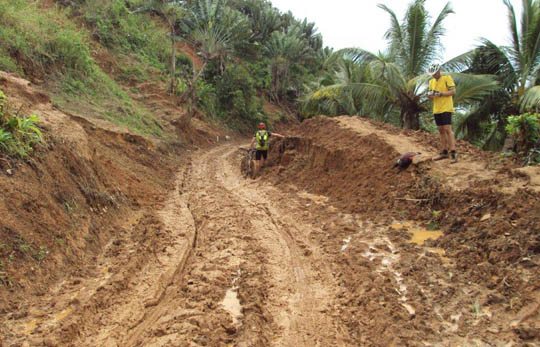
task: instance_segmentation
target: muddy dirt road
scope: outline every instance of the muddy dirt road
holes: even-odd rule
[[[332,205],[328,197],[308,193],[291,184],[273,185],[266,179],[246,180],[240,174],[238,145],[228,144],[208,150],[193,152],[191,161],[177,173],[175,189],[163,197],[160,210],[144,209],[125,217],[125,223],[97,260],[90,275],[68,278],[46,295],[28,302],[21,316],[10,316],[6,326],[9,332],[3,342],[8,346],[353,346],[519,346],[513,327],[537,314],[538,307],[524,305],[522,310],[508,313],[504,298],[486,285],[473,284],[443,249],[428,246],[442,233],[424,230],[414,223],[390,219],[374,221],[361,214],[346,213]],[[536,345],[533,337],[528,345]]]
[[[230,145],[195,155],[191,165],[178,174],[176,188],[164,202],[164,208],[160,212],[143,211],[127,220],[117,239],[110,243],[100,259],[91,278],[71,278],[60,284],[49,297],[33,304],[26,317],[12,321],[13,336],[5,341],[9,344],[37,345],[154,346],[221,345],[232,343],[241,346],[267,345],[286,346],[348,345],[351,340],[336,308],[337,283],[329,263],[309,238],[313,226],[299,220],[297,207],[291,202],[291,198],[261,181],[245,181],[238,172],[237,147]],[[152,248],[150,252],[139,248]]]

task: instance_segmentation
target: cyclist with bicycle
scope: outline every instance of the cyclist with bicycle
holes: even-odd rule
[[[250,147],[253,147],[256,143],[256,150],[255,157],[254,170],[253,177],[257,177],[258,172],[260,168],[264,166],[266,160],[268,155],[269,143],[269,138],[272,136],[280,138],[284,138],[285,136],[278,134],[274,132],[270,132],[266,130],[266,125],[263,123],[259,123],[258,128],[259,129],[255,134],[251,142]]]

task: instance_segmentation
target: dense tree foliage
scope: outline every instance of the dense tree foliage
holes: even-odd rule
[[[372,117],[392,122],[410,129],[419,129],[421,125],[421,114],[429,114],[431,103],[425,94],[427,82],[431,78],[426,72],[431,63],[440,59],[441,48],[440,39],[444,33],[443,22],[447,16],[454,13],[448,2],[433,22],[425,7],[425,0],[415,0],[410,4],[402,22],[398,20],[397,15],[385,5],[378,6],[390,15],[391,25],[385,36],[388,41],[388,48],[386,52],[377,54],[358,48],[344,49],[336,53],[334,58],[330,60],[333,66],[331,75],[324,79],[325,85],[315,86],[304,102],[305,110],[312,113],[327,108],[334,114],[344,111],[348,113]],[[458,105],[467,105],[489,94],[495,88],[496,84],[491,77],[487,76],[451,73],[459,86],[453,101]],[[450,67],[455,62],[451,61],[445,64]],[[317,105],[317,100],[322,100],[322,104]]]
[[[184,16],[177,23],[179,35],[195,49],[202,62],[199,67],[194,67],[190,73],[179,76],[188,85],[183,93],[188,101],[193,115],[195,107],[202,107],[204,111],[217,115],[238,127],[243,123],[234,120],[244,120],[243,128],[267,116],[262,108],[253,105],[263,105],[265,97],[285,107],[293,107],[305,84],[312,80],[321,68],[324,54],[322,38],[316,31],[315,24],[295,19],[291,13],[282,13],[265,0],[215,0],[189,1],[183,3]],[[234,103],[220,101],[219,90],[223,90],[223,79],[229,80],[228,93],[235,94]],[[255,96],[245,90],[245,83],[259,87],[260,92]],[[240,73],[239,78],[231,79],[226,69],[245,71],[249,74]],[[246,99],[239,103],[240,95]],[[204,92],[199,92],[196,88],[203,88]],[[255,104],[252,98],[260,98]],[[215,100],[203,100],[208,97]],[[238,64],[244,66],[240,70]]]
[[[507,133],[505,128],[509,116],[529,111],[536,111],[540,105],[540,89],[539,82],[540,60],[540,0],[522,0],[523,11],[519,27],[514,8],[509,0],[502,0],[508,9],[508,21],[511,46],[499,46],[486,39],[482,39],[482,45],[476,49],[463,55],[461,61],[463,69],[470,73],[479,74],[493,74],[499,83],[499,89],[480,103],[476,104],[458,125],[458,133],[462,133],[466,139],[483,143],[486,148],[493,149],[500,149],[505,139]]]
[[[334,115],[347,114],[373,118],[407,128],[434,130],[430,117],[432,104],[425,94],[430,75],[426,73],[430,64],[441,59],[445,20],[454,13],[449,3],[434,17],[425,9],[426,0],[411,0],[405,13],[399,15],[383,3],[377,6],[389,16],[390,24],[385,36],[387,47],[383,52],[370,52],[360,48],[348,48],[335,52],[324,45],[315,23],[295,18],[291,12],[283,13],[266,0],[62,0],[64,14],[83,18],[94,38],[128,64],[119,64],[123,72],[118,78],[143,80],[157,71],[161,78],[169,77],[169,91],[178,102],[187,104],[186,122],[199,111],[218,119],[235,128],[250,129],[256,121],[280,119],[280,114],[269,114],[264,103],[271,102],[290,112],[306,118],[317,114]],[[540,101],[540,0],[522,0],[523,14],[519,22],[510,0],[500,0],[507,6],[511,47],[498,46],[483,38],[481,46],[443,63],[443,72],[451,74],[458,86],[454,101],[457,107],[455,127],[457,136],[495,150],[500,148],[507,134],[508,116],[537,111]],[[12,71],[28,69],[30,57],[44,66],[55,56],[38,45],[13,47],[14,42],[5,41],[9,45],[0,47],[0,67]],[[63,60],[70,71],[69,88],[75,90],[93,80],[75,76],[88,76],[88,66],[95,66],[83,43],[84,61],[75,60],[71,50],[65,50]],[[5,14],[7,25],[0,26],[0,36],[21,35],[13,29],[20,25],[13,12],[14,5],[23,3],[0,0],[0,12]],[[190,46],[190,52],[178,53],[178,44]],[[17,66],[16,58],[25,62],[24,66]]]

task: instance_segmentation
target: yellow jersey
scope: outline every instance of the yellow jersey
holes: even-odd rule
[[[447,92],[451,89],[455,88],[455,84],[451,76],[447,75],[443,75],[438,79],[432,78],[429,83],[429,91]],[[433,97],[433,113],[436,114],[447,112],[454,113],[453,96],[443,96],[439,97]]]

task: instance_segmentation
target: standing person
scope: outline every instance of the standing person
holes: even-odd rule
[[[256,153],[254,167],[254,177],[257,177],[258,172],[260,168],[264,165],[267,158],[269,146],[269,140],[270,136],[274,136],[280,138],[284,138],[284,136],[276,133],[272,133],[266,130],[266,127],[264,123],[259,123],[258,127],[259,129],[255,134],[251,142],[250,147],[252,147],[256,142]],[[262,160],[262,166],[261,163],[261,158]]]
[[[435,160],[448,159],[450,154],[452,164],[457,162],[457,157],[455,149],[455,140],[452,128],[452,114],[454,113],[453,100],[453,96],[455,93],[455,83],[450,75],[441,75],[441,68],[440,64],[434,63],[429,68],[429,72],[433,77],[429,83],[429,89],[428,96],[433,102],[433,112],[436,124],[440,135],[442,150],[439,156],[433,159]]]

